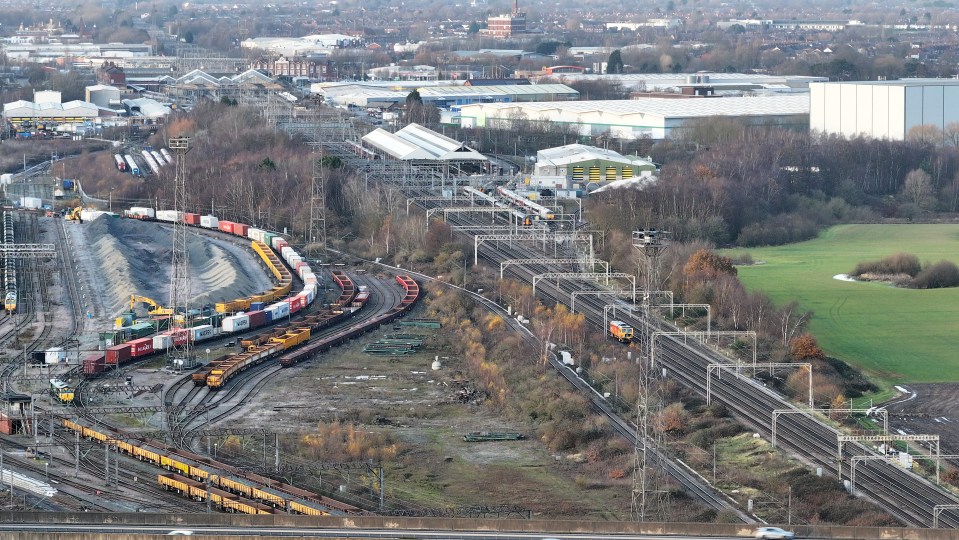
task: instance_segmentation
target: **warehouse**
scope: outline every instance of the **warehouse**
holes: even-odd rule
[[[904,140],[912,128],[922,125],[932,125],[941,130],[950,123],[959,122],[959,79],[905,79],[894,81],[839,82],[814,83],[810,85],[810,129],[815,132],[852,138],[858,136],[894,140]]]
[[[778,95],[743,97],[674,99],[666,98],[645,98],[632,100],[535,102],[529,103],[498,103],[465,105],[460,108],[459,124],[464,128],[489,127],[508,129],[515,120],[520,119],[525,122],[542,122],[575,126],[580,135],[593,136],[604,134],[619,138],[649,137],[656,140],[681,137],[689,121],[719,117],[739,118],[758,125],[777,125],[807,130],[809,119],[809,96],[784,94]]]
[[[531,189],[548,190],[553,191],[556,196],[562,198],[575,198],[613,182],[634,179],[639,186],[653,181],[657,166],[649,159],[636,156],[625,156],[612,150],[579,144],[571,144],[542,150],[537,153],[534,174],[527,179],[526,183]]]
[[[81,123],[94,120],[100,116],[100,109],[94,104],[81,101],[71,101],[63,104],[47,102],[38,103],[22,100],[4,104],[3,115],[4,119],[12,124],[16,128],[22,125],[27,128],[33,124],[42,124]]]
[[[312,85],[311,91],[322,96],[330,104],[342,107],[352,106],[366,108],[371,102],[384,103],[404,103],[411,90],[418,90],[423,103],[443,108],[474,103],[503,103],[558,100],[574,100],[579,98],[579,92],[563,84],[517,85],[472,86],[448,84],[444,86],[428,85],[401,88],[394,84],[388,83],[384,85],[360,84],[328,84]]]

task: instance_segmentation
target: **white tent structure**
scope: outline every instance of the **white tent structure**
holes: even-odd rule
[[[403,160],[424,160],[445,162],[456,161],[487,161],[485,156],[460,142],[415,123],[411,123],[397,132],[392,133],[381,128],[374,130],[362,138],[363,145],[376,153],[388,159]]]

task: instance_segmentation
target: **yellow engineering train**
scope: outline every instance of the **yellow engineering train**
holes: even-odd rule
[[[252,249],[258,254],[272,274],[277,280],[278,284],[271,289],[260,294],[215,304],[215,310],[220,313],[230,313],[249,310],[252,303],[261,302],[265,304],[280,300],[290,293],[292,285],[292,273],[281,261],[274,251],[265,244],[258,241],[251,241]]]
[[[164,447],[147,440],[119,437],[102,428],[93,428],[69,419],[63,419],[62,425],[88,439],[116,447],[119,451],[139,460],[148,462],[175,473],[171,475],[162,474],[158,476],[158,482],[165,487],[196,498],[196,493],[191,490],[191,485],[176,477],[203,484],[205,497],[205,485],[208,481],[211,487],[227,492],[226,499],[214,499],[210,502],[221,505],[224,510],[248,513],[265,513],[262,506],[294,513],[312,515],[341,515],[362,513],[361,509],[345,503],[292,486],[286,485],[259,475],[230,470],[230,466],[205,463],[206,458],[180,450]],[[234,504],[230,501],[239,501],[244,504]],[[240,498],[249,499],[243,502]]]

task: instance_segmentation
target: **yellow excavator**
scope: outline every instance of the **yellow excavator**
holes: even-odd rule
[[[82,220],[81,216],[82,206],[78,206],[74,208],[69,210],[68,210],[64,218],[69,221],[77,221],[82,224]]]
[[[144,296],[135,295],[131,295],[129,312],[115,319],[115,328],[120,328],[132,324],[136,317],[135,306],[140,302],[149,305],[148,314],[154,316],[173,315],[173,309],[162,306],[152,299]]]

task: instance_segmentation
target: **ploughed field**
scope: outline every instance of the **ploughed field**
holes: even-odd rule
[[[726,250],[725,255],[748,252],[758,264],[738,267],[740,278],[749,290],[765,290],[779,305],[797,299],[803,309],[814,311],[810,328],[828,354],[860,367],[887,384],[959,381],[959,358],[956,354],[955,337],[959,331],[959,288],[923,290],[896,288],[885,284],[843,281],[833,276],[851,272],[858,262],[874,261],[898,252],[915,254],[924,264],[947,260],[959,264],[959,225],[844,225],[830,228],[814,240],[777,247]]]

